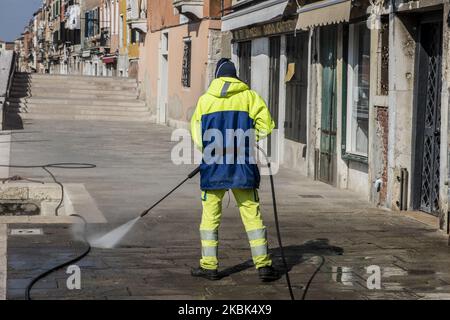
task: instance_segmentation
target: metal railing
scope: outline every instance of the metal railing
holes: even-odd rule
[[[18,56],[16,52],[13,52],[13,56],[11,60],[10,70],[9,71],[8,81],[6,93],[4,97],[4,101],[2,101],[1,111],[2,115],[1,119],[2,119],[0,126],[2,127],[0,129],[3,130],[4,125],[5,121],[6,109],[5,111],[6,102],[9,100],[14,77],[17,70],[16,70],[18,66],[17,64]]]

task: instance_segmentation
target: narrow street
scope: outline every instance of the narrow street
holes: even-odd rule
[[[306,283],[321,261],[320,256],[324,257],[325,263],[313,281],[305,299],[409,299],[450,298],[450,249],[442,233],[431,227],[396,213],[374,208],[351,192],[340,190],[304,177],[292,170],[282,169],[275,177],[283,240],[296,296],[300,298]],[[66,285],[67,275],[64,270],[55,273],[38,283],[31,293],[35,299],[289,299],[284,279],[268,284],[260,284],[250,259],[250,251],[234,200],[227,206],[227,195],[224,200],[224,216],[220,231],[220,269],[225,277],[216,283],[192,278],[188,271],[197,265],[200,253],[200,241],[197,229],[201,215],[201,204],[197,177],[184,186],[135,227],[118,248],[110,250],[93,249],[89,256],[80,262],[82,289],[69,291]],[[194,167],[188,166],[175,166],[169,161],[172,144],[170,140],[171,129],[162,125],[134,122],[96,122],[84,120],[24,120],[24,129],[11,132],[11,164],[37,164],[61,162],[82,162],[95,164],[98,168],[85,170],[51,170],[62,183],[83,183],[109,223],[88,226],[91,234],[109,230],[135,216],[155,201],[186,175]],[[49,268],[74,256],[84,248],[82,243],[74,239],[70,227],[60,224],[26,225],[43,228],[44,235],[28,236],[7,236],[7,299],[23,299],[25,288],[32,277]],[[263,214],[268,227],[270,247],[277,267],[282,268],[279,248],[276,240],[269,185],[264,178],[260,194]],[[382,270],[381,290],[369,290],[366,285],[367,274],[366,267],[378,265]],[[14,169],[11,174],[52,182],[46,173],[38,169]],[[24,225],[8,224],[10,230]]]
[[[282,319],[280,313],[306,314],[306,308],[289,300],[450,300],[450,1],[436,0],[67,0],[1,0],[0,9],[0,300],[147,300],[146,311],[180,319]],[[328,311],[336,318],[338,309],[312,305],[314,312]],[[339,303],[346,315],[361,315],[355,308]],[[269,161],[276,174],[267,177]],[[135,311],[113,304],[129,314]]]

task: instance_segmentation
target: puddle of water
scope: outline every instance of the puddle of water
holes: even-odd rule
[[[382,277],[386,277],[401,276],[407,276],[408,274],[408,272],[403,269],[396,267],[383,267],[381,268],[382,272]]]
[[[352,270],[353,272],[353,269],[349,267],[341,267],[333,266],[332,269],[332,278],[336,283],[340,283],[344,285],[345,286],[353,286],[353,279],[354,281]]]
[[[405,290],[405,287],[399,283],[397,282],[382,282],[381,285],[383,290],[397,291],[401,291]]]
[[[433,270],[409,270],[406,272],[410,275],[433,275],[437,273]]]
[[[420,295],[422,300],[450,300],[450,293],[418,293],[416,294]]]

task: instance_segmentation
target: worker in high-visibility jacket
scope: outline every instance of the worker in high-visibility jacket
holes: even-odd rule
[[[253,260],[262,281],[271,281],[279,278],[279,274],[272,266],[272,261],[268,252],[268,244],[266,230],[262,220],[258,195],[258,190],[260,183],[260,175],[254,156],[255,142],[269,135],[275,126],[265,102],[255,91],[249,89],[248,85],[237,78],[235,65],[228,59],[221,59],[217,64],[215,77],[206,93],[199,100],[191,121],[191,132],[193,140],[197,147],[203,150],[203,160],[200,166],[203,214],[200,229],[202,252],[202,256],[199,267],[191,271],[192,276],[201,277],[211,280],[217,280],[221,278],[218,272],[218,231],[220,223],[222,210],[222,200],[227,190],[231,189],[238,205],[240,213],[249,241]],[[244,133],[243,139],[236,136],[236,132]],[[247,143],[250,136],[253,142]]]

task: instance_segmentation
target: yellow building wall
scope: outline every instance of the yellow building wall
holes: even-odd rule
[[[137,43],[133,43],[128,45],[128,55],[129,59],[135,59],[139,58],[139,44]]]
[[[127,30],[127,13],[126,0],[120,0],[119,5],[119,24],[120,22],[120,16],[123,16],[123,27],[122,25],[123,33],[123,43],[120,44],[120,54],[122,55],[126,54],[127,43],[128,35],[129,37]],[[120,38],[119,41],[120,43]]]
[[[120,54],[125,54],[127,51],[129,59],[138,59],[139,57],[139,43],[132,43],[128,44],[128,39],[130,36],[130,28],[128,28],[127,13],[127,9],[126,0],[120,0],[120,6],[119,13],[122,17],[123,15],[123,31],[124,33],[123,38],[123,42],[122,47],[120,51]]]

